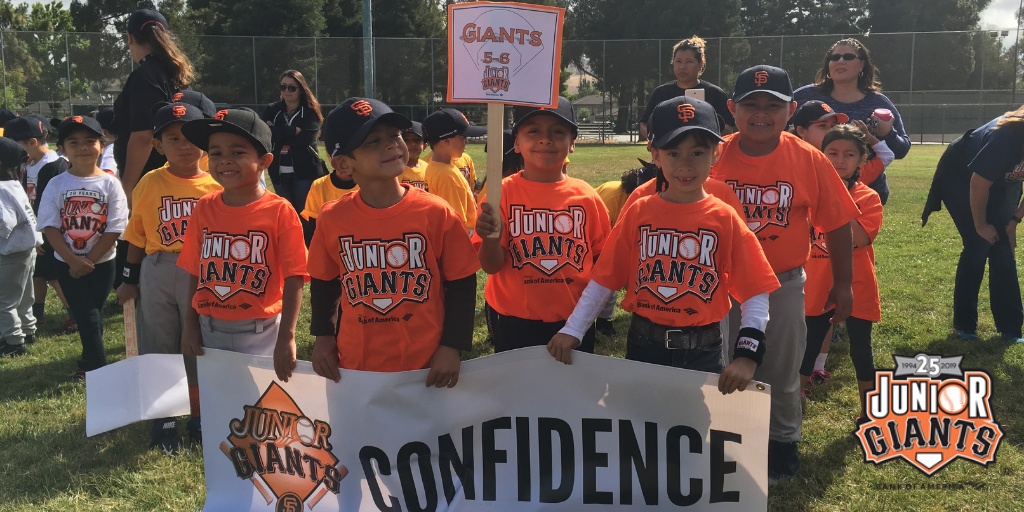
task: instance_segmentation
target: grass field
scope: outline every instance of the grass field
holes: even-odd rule
[[[993,375],[994,416],[1006,433],[994,464],[987,468],[958,460],[930,479],[898,460],[877,467],[862,462],[862,453],[851,434],[857,405],[856,384],[845,341],[833,347],[827,366],[834,379],[817,388],[807,404],[800,449],[802,466],[796,478],[771,488],[768,504],[772,510],[925,510],[1023,510],[1024,504],[1024,346],[1002,341],[991,324],[986,286],[982,286],[980,341],[965,343],[951,336],[951,295],[960,241],[946,212],[933,215],[927,227],[921,228],[920,214],[941,146],[916,146],[907,158],[890,166],[891,199],[886,207],[884,228],[875,243],[884,321],[875,327],[874,352],[878,368],[893,368],[892,354],[912,355],[918,352],[965,356],[964,367],[985,369]],[[52,336],[62,309],[51,293],[47,303],[48,321],[28,356],[0,362],[0,510],[192,510],[202,506],[205,494],[202,459],[198,452],[170,458],[148,449],[149,424],[137,424],[92,438],[85,438],[85,385],[70,378],[81,349],[77,336]],[[647,154],[641,146],[581,146],[571,158],[570,173],[595,185],[612,180]],[[106,310],[106,347],[111,363],[124,357],[122,318],[118,306]],[[966,484],[961,490],[879,490],[881,484]],[[308,334],[308,306],[299,319],[298,356],[308,360],[313,340]],[[482,318],[478,315],[472,358],[490,352]],[[624,336],[600,340],[598,352],[621,357],[624,352]],[[469,150],[483,173],[483,146],[473,145]],[[620,334],[626,330],[629,315],[619,310],[615,318]],[[482,279],[478,302],[483,302]]]

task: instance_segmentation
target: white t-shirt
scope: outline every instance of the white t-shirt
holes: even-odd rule
[[[106,171],[110,171],[117,175],[119,174],[119,169],[115,161],[113,153],[113,144],[108,144],[103,150],[98,165],[99,168]]]
[[[65,172],[53,178],[44,191],[39,205],[37,225],[40,232],[46,227],[53,227],[60,230],[68,247],[77,255],[86,256],[104,233],[124,233],[128,220],[127,200],[120,183],[113,175],[105,173],[100,176],[84,178]],[[114,245],[96,263],[107,262],[115,257]],[[63,261],[58,252],[57,259]]]
[[[51,150],[36,162],[26,166],[26,191],[31,202],[34,202],[36,197],[35,190],[37,183],[38,174],[42,167],[60,158],[56,152]]]

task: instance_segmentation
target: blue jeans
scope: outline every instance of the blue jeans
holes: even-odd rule
[[[303,229],[305,240],[311,240],[312,236],[313,224],[301,217],[301,213],[304,209],[306,200],[314,180],[303,179],[301,180],[296,178],[294,173],[281,173],[273,184],[275,189],[276,194],[290,202],[297,213],[300,214],[300,219]]]

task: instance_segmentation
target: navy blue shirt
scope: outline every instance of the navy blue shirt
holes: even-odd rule
[[[894,154],[896,159],[903,159],[909,151],[911,144],[910,140],[905,131],[901,116],[895,106],[883,93],[869,93],[861,100],[851,103],[845,103],[837,101],[828,94],[824,93],[814,85],[810,84],[799,88],[794,93],[793,99],[800,105],[808,101],[817,100],[828,104],[834,111],[848,115],[851,120],[867,121],[876,109],[882,108],[890,110],[894,117],[894,124],[888,135],[880,139],[885,141]]]
[[[966,150],[967,157],[970,162],[968,166],[970,173],[978,175],[992,182],[987,209],[988,222],[998,226],[1008,222],[1009,217],[1019,204],[1024,176],[1024,122],[1019,121],[997,126],[1002,116],[976,129],[970,136]]]

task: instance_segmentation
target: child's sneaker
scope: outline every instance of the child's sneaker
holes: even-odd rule
[[[76,322],[72,319],[66,316],[63,326],[56,331],[59,334],[69,334],[74,333],[78,331],[78,327]]]
[[[596,322],[596,328],[597,332],[605,336],[615,336],[617,332],[611,319],[606,319],[598,318]]]
[[[178,420],[174,418],[163,418],[154,420],[152,427],[150,448],[158,448],[164,452],[167,456],[172,456],[177,454],[181,445],[181,439],[178,430]]]
[[[0,358],[11,358],[25,355],[29,352],[24,344],[13,345],[4,342],[0,342]]]
[[[87,362],[83,360],[77,360],[77,368],[73,375],[73,379],[78,380],[84,380],[86,372],[91,370]]]
[[[196,446],[202,446],[202,440],[201,419],[199,416],[190,418],[186,425],[186,431],[190,442]]]
[[[37,340],[36,335],[34,334],[30,334],[25,336],[25,344],[27,345],[34,344]]]
[[[972,341],[980,339],[976,333],[955,329],[956,335],[965,341]]]
[[[828,371],[824,370],[814,370],[809,378],[810,382],[816,385],[819,385],[827,381],[831,380],[831,375]]]

